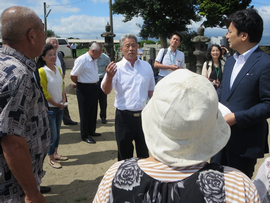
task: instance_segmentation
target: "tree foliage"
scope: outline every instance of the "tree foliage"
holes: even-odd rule
[[[197,0],[183,0],[179,1],[175,0],[116,0],[112,5],[112,9],[113,13],[118,14],[122,14],[124,17],[124,22],[130,21],[134,17],[142,17],[143,21],[143,25],[138,25],[141,29],[139,36],[144,39],[151,38],[160,38],[162,46],[166,43],[166,39],[170,36],[172,32],[176,31],[180,31],[180,32],[188,30],[187,25],[191,25],[192,21],[198,22],[201,18],[197,13]]]
[[[47,37],[54,37],[59,38],[61,37],[56,34],[55,33],[53,30],[47,30]]]
[[[54,31],[50,30],[47,30],[47,37],[55,37],[55,35]]]
[[[266,53],[270,55],[270,47],[268,46],[260,46],[261,49]]]
[[[199,14],[205,17],[206,17],[206,21],[202,24],[206,27],[222,27],[226,26],[226,20],[230,14],[231,14],[239,10],[242,10],[247,8],[251,2],[251,0],[198,0],[199,6]]]
[[[144,44],[156,44],[156,42],[152,40],[143,40],[138,43],[140,43],[140,47],[143,47]]]

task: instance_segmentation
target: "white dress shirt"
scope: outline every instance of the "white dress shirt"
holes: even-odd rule
[[[78,80],[76,81],[83,83],[95,83],[99,81],[98,68],[96,64],[96,60],[93,60],[88,52],[75,59],[74,66],[70,74],[73,76],[77,76],[78,78]]]
[[[173,64],[180,66],[182,68],[186,67],[185,66],[185,58],[184,53],[176,49],[175,53],[173,53],[169,46],[166,54],[163,59],[162,64],[167,65],[175,65]],[[172,70],[170,69],[160,69],[159,71],[159,75],[164,77],[165,76],[172,72]],[[160,63],[161,62],[164,51],[164,49],[161,49],[158,54],[155,60],[156,61]]]
[[[140,111],[145,107],[148,96],[148,92],[154,90],[155,84],[154,78],[153,71],[149,63],[141,60],[136,60],[133,68],[130,63],[124,57],[120,62],[116,63],[117,67],[117,71],[113,79],[112,84],[116,94],[114,105],[117,109],[121,110]],[[107,74],[105,74],[101,84],[101,89],[105,79],[106,81]]]
[[[230,82],[230,88],[232,88],[234,82],[237,76],[241,70],[242,68],[245,64],[249,57],[258,47],[258,45],[255,46],[243,54],[241,55],[240,56],[238,52],[237,52],[232,56],[234,57],[236,61],[232,71]]]
[[[76,43],[72,43],[70,46],[71,49],[76,49],[77,45]]]

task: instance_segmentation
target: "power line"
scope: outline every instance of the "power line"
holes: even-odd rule
[[[54,5],[49,5],[46,7],[55,6],[65,6],[70,5],[77,4],[83,1],[84,1],[86,0],[82,0],[72,3],[68,4]]]

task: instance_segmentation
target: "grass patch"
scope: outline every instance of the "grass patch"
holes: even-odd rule
[[[89,49],[87,48],[83,48],[81,49],[77,49],[77,57],[78,57],[86,53]]]

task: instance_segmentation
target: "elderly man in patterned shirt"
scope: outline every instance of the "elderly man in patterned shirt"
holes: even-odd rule
[[[49,147],[50,139],[50,135],[49,122],[43,96],[34,77],[35,63],[32,59],[41,54],[45,40],[43,24],[35,12],[25,7],[15,6],[5,9],[1,16],[1,29],[3,45],[0,49],[0,148],[0,202],[23,202],[27,203],[34,202],[42,203],[46,201],[44,197],[39,190],[41,179],[45,174],[43,170],[43,162]]]

